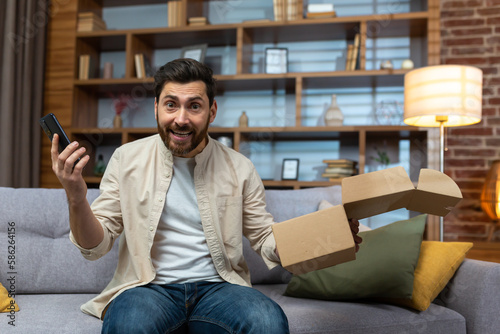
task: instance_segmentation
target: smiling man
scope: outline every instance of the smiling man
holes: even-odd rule
[[[265,210],[264,187],[252,163],[242,155],[208,137],[208,126],[216,118],[217,104],[214,98],[216,87],[211,69],[192,59],[177,59],[161,67],[155,76],[155,114],[159,134],[123,145],[114,152],[100,185],[100,195],[90,206],[85,198],[87,188],[81,174],[89,159],[75,141],[58,155],[58,137],[54,138],[51,151],[54,171],[65,189],[68,197],[70,215],[71,239],[86,259],[95,260],[106,254],[120,235],[119,260],[113,279],[101,294],[81,307],[84,312],[103,319],[102,333],[288,333],[288,321],[280,307],[273,301],[250,286],[250,275],[243,255],[242,234],[246,236],[255,251],[260,254],[269,268],[280,264],[272,231],[273,217]],[[78,157],[80,162],[73,166]]]

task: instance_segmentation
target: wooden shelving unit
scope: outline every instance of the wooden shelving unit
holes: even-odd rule
[[[60,111],[58,115],[71,138],[82,141],[92,153],[101,144],[120,145],[156,133],[156,128],[127,128],[115,129],[98,127],[98,100],[111,94],[128,93],[136,87],[143,87],[148,98],[153,98],[152,88],[153,78],[138,79],[135,75],[134,54],[141,53],[151,59],[157,49],[175,49],[190,45],[206,43],[211,47],[230,47],[236,49],[236,67],[233,74],[217,75],[218,87],[217,95],[229,92],[282,89],[295,98],[295,120],[293,126],[275,127],[211,127],[209,131],[214,138],[222,135],[232,137],[234,150],[239,150],[242,143],[250,141],[264,133],[268,139],[284,141],[303,140],[344,140],[357,145],[359,158],[359,172],[363,173],[367,164],[367,143],[376,139],[398,140],[404,138],[418,138],[421,142],[430,140],[427,129],[403,126],[360,126],[322,127],[302,126],[302,109],[304,92],[308,89],[377,87],[403,87],[405,70],[366,70],[367,39],[378,37],[409,37],[426,41],[423,48],[412,50],[422,62],[422,66],[438,64],[439,28],[439,0],[421,1],[423,11],[378,15],[350,16],[320,19],[299,19],[292,21],[248,22],[199,26],[187,26],[187,17],[204,15],[204,6],[209,0],[181,0],[180,27],[169,27],[78,32],[66,32],[72,20],[75,24],[78,13],[88,11],[101,15],[103,8],[117,6],[136,6],[148,4],[162,4],[166,0],[69,0],[64,17],[54,17],[55,24],[61,20],[60,30],[67,34],[67,54],[72,67],[71,78],[60,85],[70,85],[64,88],[72,95],[71,108]],[[281,43],[313,40],[318,41],[344,40],[352,42],[356,33],[360,33],[359,64],[357,70],[351,71],[290,72],[283,74],[256,73],[250,64],[254,52],[252,45],[259,43]],[[98,63],[99,55],[104,52],[124,52],[124,78],[78,80],[79,55],[90,54]],[[339,182],[317,181],[264,181],[267,188],[298,188],[333,185]],[[97,185],[101,179],[91,176],[93,167],[88,165],[86,180],[89,184]],[[434,164],[435,159],[429,150],[423,166],[414,166],[418,168]],[[50,174],[48,166],[42,166],[42,176]],[[49,88],[48,98],[61,87]],[[47,105],[46,112],[52,112],[51,105]]]

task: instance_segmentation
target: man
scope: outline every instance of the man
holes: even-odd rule
[[[75,141],[58,155],[58,137],[54,137],[51,153],[54,171],[67,193],[70,214],[71,240],[87,259],[95,260],[107,253],[120,234],[119,262],[113,279],[100,295],[82,306],[83,311],[103,319],[103,333],[288,333],[288,324],[285,314],[276,303],[250,286],[249,273],[242,254],[242,233],[248,238],[254,250],[260,254],[269,268],[280,264],[271,227],[274,219],[265,211],[264,188],[252,163],[242,155],[222,145],[208,136],[208,126],[216,118],[215,83],[211,70],[199,62],[188,59],[179,59],[162,66],[155,76],[155,114],[159,134],[124,145],[116,150],[109,163],[100,185],[101,194],[90,207],[85,198],[87,189],[81,173],[89,158]],[[353,221],[353,234],[358,232]],[[78,158],[82,159],[74,166]]]

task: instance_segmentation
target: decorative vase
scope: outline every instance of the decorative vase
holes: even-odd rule
[[[412,60],[411,59],[407,59],[403,61],[401,67],[403,69],[412,69],[414,68],[414,64]]]
[[[331,104],[324,114],[324,119],[326,127],[327,126],[342,126],[344,117],[337,103],[336,95],[334,93],[332,96]]]
[[[121,116],[117,114],[118,115],[115,115],[113,122],[113,127],[116,128],[121,128],[122,126],[122,120]]]
[[[248,116],[247,116],[245,111],[243,111],[239,119],[239,126],[242,127],[248,127]]]

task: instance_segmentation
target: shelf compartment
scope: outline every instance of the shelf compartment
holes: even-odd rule
[[[164,29],[150,29],[143,31],[136,31],[134,35],[152,48],[156,49],[169,48],[181,48],[188,45],[201,44],[208,44],[209,46],[217,46],[236,45],[236,28],[231,25],[224,27],[206,25],[201,29],[198,27],[172,28]]]

